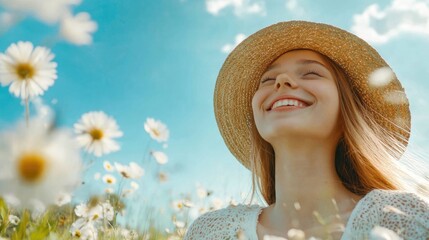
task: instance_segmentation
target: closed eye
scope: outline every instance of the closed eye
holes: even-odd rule
[[[303,76],[314,76],[323,77],[321,74],[316,71],[312,70],[311,70],[304,72]]]
[[[262,84],[269,81],[274,80],[275,82],[276,79],[271,77],[267,77],[262,79],[261,79],[260,83]]]

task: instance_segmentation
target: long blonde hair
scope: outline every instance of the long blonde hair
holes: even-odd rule
[[[334,71],[340,102],[340,111],[344,132],[337,146],[335,160],[336,171],[343,184],[349,191],[362,196],[374,189],[401,190],[409,190],[416,185],[417,181],[409,181],[412,177],[398,162],[406,148],[407,139],[403,138],[401,134],[389,131],[375,121],[374,117],[376,113],[367,108],[362,102],[359,95],[352,89],[345,73],[338,65],[327,57],[321,56],[329,63]],[[276,197],[275,188],[275,157],[273,147],[261,137],[254,124],[251,128],[252,136],[251,163],[252,177],[252,200],[257,187],[264,199],[269,205],[275,202]],[[402,127],[402,133],[411,131]]]

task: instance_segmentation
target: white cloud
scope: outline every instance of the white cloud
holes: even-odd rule
[[[66,14],[70,12],[73,5],[79,5],[82,0],[20,0],[0,0],[0,5],[8,10],[17,12],[33,14],[37,18],[42,21],[48,24],[53,24],[57,22]]]
[[[221,48],[222,52],[226,53],[230,53],[237,45],[243,41],[246,37],[245,35],[240,33],[241,34],[237,34],[235,38],[234,44],[226,44]]]
[[[298,0],[286,0],[286,9],[293,13],[297,15],[304,15],[304,9],[299,5],[298,4]]]
[[[390,5],[383,9],[380,9],[379,5],[373,4],[366,8],[363,13],[354,16],[354,24],[351,29],[351,31],[369,42],[376,43],[385,43],[397,36],[404,33],[412,33],[425,35],[429,36],[429,2],[426,0],[393,0]]]
[[[61,20],[60,29],[60,33],[63,38],[68,41],[74,44],[79,45],[87,45],[92,43],[92,36],[91,34],[97,30],[97,24],[93,21],[91,19],[89,14],[85,12],[81,12],[74,16],[70,15],[65,17]]]
[[[219,14],[219,12],[228,7],[233,7],[234,9],[234,14],[237,16],[242,16],[252,14],[266,15],[265,5],[263,1],[258,1],[256,2],[252,0],[205,0],[206,2],[206,9],[210,14],[215,15],[215,16]]]
[[[7,12],[4,12],[0,13],[0,33],[6,32],[7,30],[19,22],[22,18],[19,14],[15,14]]]

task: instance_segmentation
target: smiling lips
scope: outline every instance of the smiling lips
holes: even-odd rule
[[[283,109],[291,109],[289,110],[295,109],[309,107],[307,106],[311,105],[301,100],[293,98],[283,98],[281,99],[275,100],[271,105],[271,106],[268,110],[268,111],[278,109],[278,110]]]

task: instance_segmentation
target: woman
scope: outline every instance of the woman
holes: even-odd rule
[[[410,134],[410,114],[408,102],[401,84],[385,62],[374,49],[361,39],[345,31],[329,25],[298,21],[275,24],[259,31],[242,42],[228,57],[220,71],[215,90],[215,112],[219,128],[228,147],[241,163],[252,171],[254,182],[269,206],[264,208],[257,205],[248,206],[244,205],[234,206],[208,213],[198,218],[190,227],[184,239],[266,239],[272,236],[294,239],[364,239],[388,236],[392,239],[429,239],[429,207],[427,190],[416,188],[417,180],[424,181],[416,176],[407,175],[406,169],[398,161],[404,153]]]

